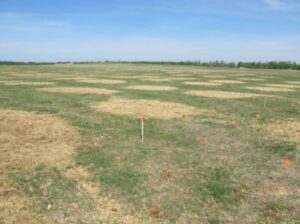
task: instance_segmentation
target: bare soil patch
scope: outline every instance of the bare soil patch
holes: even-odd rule
[[[81,94],[93,94],[108,95],[113,94],[119,92],[115,90],[102,89],[98,88],[74,87],[47,87],[45,88],[39,88],[38,90],[40,91],[56,93],[62,93]]]
[[[92,106],[95,110],[119,115],[129,115],[137,117],[140,117],[141,115],[145,115],[145,117],[158,118],[163,119],[182,118],[186,116],[201,114],[208,114],[212,112],[210,110],[202,109],[178,103],[168,102],[164,102],[156,100],[135,100],[114,98],[109,100],[110,101],[94,103]]]
[[[260,91],[269,92],[291,92],[296,90],[293,89],[284,88],[274,87],[268,87],[256,86],[254,87],[246,87],[247,89]]]
[[[135,86],[130,86],[126,88],[129,89],[136,90],[140,90],[157,91],[170,91],[177,90],[177,88],[176,87],[168,86],[163,86],[147,85],[139,85]]]
[[[184,84],[191,85],[206,86],[218,86],[223,84],[218,83],[204,82],[184,82]]]
[[[250,98],[257,97],[261,96],[261,95],[249,93],[234,92],[220,91],[202,90],[204,91],[189,91],[185,92],[185,94],[198,96],[215,98],[228,99],[233,99]]]
[[[266,125],[265,129],[266,129],[269,134],[276,139],[279,138],[296,143],[299,148],[300,146],[300,121],[289,120],[287,121],[282,121],[276,122]]]
[[[223,84],[240,84],[245,83],[243,81],[233,80],[213,80],[210,82],[213,82]]]
[[[81,80],[77,80],[78,82],[91,83],[107,84],[121,84],[127,82],[123,80],[106,79],[83,79]]]
[[[54,83],[48,82],[34,82],[18,81],[0,81],[0,84],[9,85],[54,85]]]

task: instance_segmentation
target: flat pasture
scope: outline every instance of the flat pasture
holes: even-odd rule
[[[300,71],[285,70],[233,69],[182,65],[104,64],[80,64],[0,66],[0,223],[87,223],[233,223],[298,223],[300,217]],[[144,143],[141,139],[142,118],[144,127]]]

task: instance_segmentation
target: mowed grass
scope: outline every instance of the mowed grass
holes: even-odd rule
[[[101,64],[97,65],[0,66],[0,81],[37,82],[51,82],[56,87],[80,87],[108,89],[119,91],[111,95],[57,93],[43,92],[38,89],[45,86],[17,85],[6,85],[0,82],[0,109],[31,111],[54,114],[65,120],[80,132],[82,139],[73,157],[73,163],[66,167],[50,167],[43,164],[35,164],[30,169],[14,170],[8,173],[10,184],[18,189],[18,194],[32,200],[30,208],[34,213],[45,218],[45,223],[297,223],[300,219],[300,187],[299,138],[299,128],[294,129],[295,139],[272,135],[265,127],[275,122],[300,121],[300,86],[289,92],[266,92],[247,89],[247,87],[263,86],[267,84],[283,84],[300,81],[300,72],[285,70],[248,70],[209,68],[194,66],[143,65],[122,64]],[[90,106],[96,102],[108,101],[111,97],[116,98],[152,100],[179,103],[201,109],[213,110],[213,113],[173,119],[145,118],[145,142],[141,142],[140,117],[97,112]],[[79,167],[89,170],[89,181],[102,186],[91,194],[78,188],[75,181],[64,175],[67,171]],[[93,222],[83,215],[74,214],[74,208],[80,208],[81,214],[88,213],[97,206],[97,200],[103,198],[113,200],[123,206],[116,208],[106,208],[113,211],[110,217],[95,212]],[[259,94],[262,96],[236,99],[194,96],[184,93],[192,90],[199,91],[203,90]],[[137,90],[126,88],[139,85],[168,86],[177,88],[171,91],[157,91]],[[124,75],[124,84],[80,82],[74,78],[121,80]],[[184,82],[217,82],[214,80],[227,80],[242,81],[242,83],[226,82],[215,86],[188,85]],[[145,77],[166,79],[161,82],[147,80]],[[0,209],[0,222],[6,223]],[[128,214],[133,219],[122,219]],[[109,218],[114,216],[119,217],[116,221]],[[187,76],[187,80],[180,79]],[[287,159],[289,164],[283,163]]]

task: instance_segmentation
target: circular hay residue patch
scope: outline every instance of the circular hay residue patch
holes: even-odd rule
[[[139,117],[144,114],[146,118],[148,117],[162,119],[166,119],[181,118],[187,116],[199,114],[205,114],[205,113],[209,114],[213,111],[204,109],[200,109],[182,104],[178,103],[167,102],[163,102],[156,100],[141,100],[119,99],[111,99],[106,102],[101,102],[93,104],[92,107],[96,110],[101,112],[105,112],[120,115],[129,115]]]
[[[223,84],[240,84],[245,83],[243,81],[233,80],[212,80],[211,82]]]
[[[83,80],[87,78],[79,77],[60,77],[58,78],[53,78],[56,80]]]
[[[127,87],[127,89],[138,90],[156,91],[170,91],[177,90],[177,88],[176,87],[168,86],[163,86],[147,85],[138,85],[136,86],[131,86]]]
[[[264,81],[267,79],[257,78],[239,78],[240,80],[247,81]]]
[[[296,91],[293,89],[283,88],[275,87],[246,87],[247,89],[260,91],[269,92],[287,92]]]
[[[206,75],[202,77],[211,78],[226,78],[226,76],[224,75],[215,75],[211,74],[213,75]]]
[[[33,85],[31,86],[36,85],[52,85],[55,83],[47,82],[33,82],[17,81],[0,81],[0,84],[9,85],[30,85],[28,86]]]
[[[136,79],[139,77],[137,76],[111,76],[111,78],[118,79]]]
[[[300,85],[300,81],[288,81],[285,83],[292,84]]]
[[[218,86],[223,84],[217,83],[203,82],[185,82],[183,83],[189,85],[204,86]]]
[[[168,79],[171,79],[169,80],[179,81],[192,80],[194,80],[194,78],[190,77],[184,77],[186,78],[182,77],[173,77]]]
[[[270,135],[275,139],[280,138],[296,143],[297,146],[300,147],[300,121],[297,121],[289,120],[287,121],[282,121],[269,124],[265,126],[265,128]]]
[[[271,79],[278,78],[270,75],[266,75],[264,76],[259,76],[259,78],[270,79]]]
[[[141,80],[147,81],[158,82],[162,82],[171,81],[171,79],[167,78],[141,78]]]
[[[77,80],[78,82],[91,83],[107,84],[121,84],[126,82],[123,80],[119,80],[103,79],[83,79],[81,80]]]
[[[108,95],[113,94],[118,92],[119,91],[104,89],[94,88],[76,87],[47,87],[45,88],[39,88],[38,90],[46,92],[58,93],[62,93],[81,94],[91,94]]]
[[[215,98],[228,99],[236,99],[247,98],[258,97],[262,95],[248,93],[234,92],[218,91],[204,90],[202,91],[189,91],[185,92],[185,94],[198,96]]]
[[[78,132],[68,125],[62,120],[53,116],[28,112],[2,110],[0,113],[0,151],[1,155],[0,160],[0,170],[16,168],[24,168],[24,167],[42,163],[49,163],[52,165],[57,165],[66,164],[70,162],[72,155],[74,149],[79,140],[79,136]]]
[[[192,75],[190,74],[173,74],[173,76],[178,77],[188,77]]]
[[[296,88],[300,88],[300,85],[285,84],[265,84],[263,85],[268,87],[283,88],[292,88],[290,89]]]

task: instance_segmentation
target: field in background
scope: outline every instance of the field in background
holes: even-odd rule
[[[300,72],[287,70],[261,70],[206,68],[198,66],[123,64],[69,65],[0,66],[0,176],[0,223],[193,223],[297,223],[300,219],[300,167],[299,158],[300,136]],[[141,143],[141,116],[145,116],[145,142]]]

